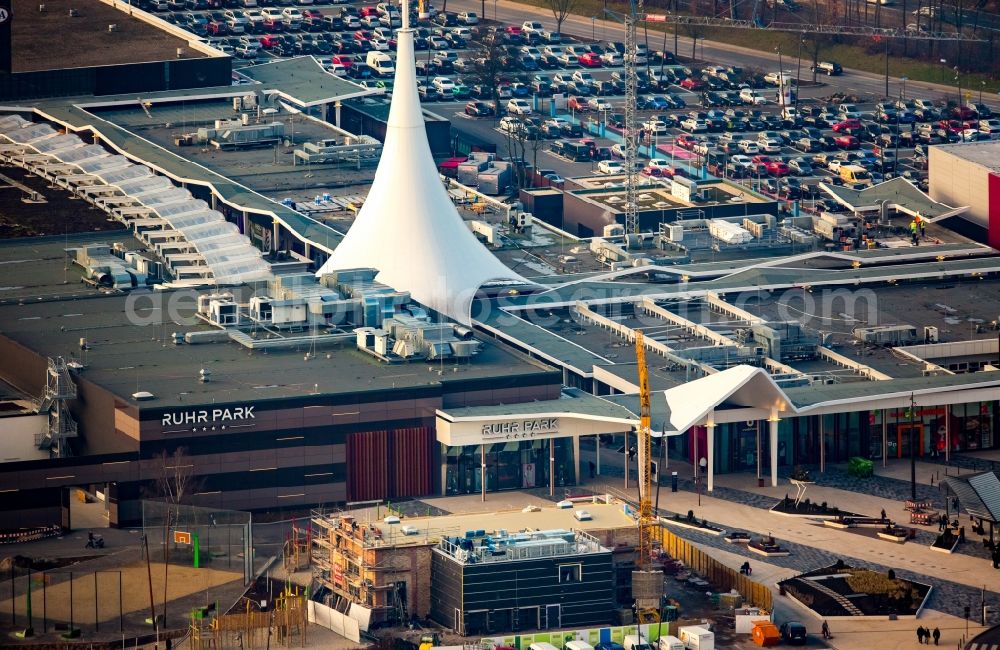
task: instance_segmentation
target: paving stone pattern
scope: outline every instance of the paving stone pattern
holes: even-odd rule
[[[926,607],[960,617],[964,615],[964,608],[968,603],[976,611],[981,597],[981,590],[951,582],[925,576],[915,572],[893,566],[876,564],[850,557],[842,557],[832,553],[801,544],[784,541],[778,538],[779,543],[792,553],[788,557],[773,557],[764,559],[748,550],[742,544],[730,544],[720,537],[704,534],[692,529],[672,528],[671,531],[683,538],[702,545],[727,551],[748,558],[753,566],[755,560],[798,571],[804,572],[835,564],[838,559],[843,559],[846,564],[858,568],[866,568],[884,573],[890,568],[894,569],[899,577],[934,586]],[[987,591],[987,599],[995,603],[999,594]],[[890,553],[885,553],[889,560]]]

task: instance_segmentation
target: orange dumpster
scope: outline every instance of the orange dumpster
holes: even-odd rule
[[[780,644],[781,640],[780,634],[777,626],[773,623],[769,621],[754,621],[752,631],[752,640],[757,646],[764,647],[776,646]]]

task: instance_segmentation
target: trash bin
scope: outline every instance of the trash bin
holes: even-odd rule
[[[678,472],[671,472],[671,492],[677,493],[678,489]]]

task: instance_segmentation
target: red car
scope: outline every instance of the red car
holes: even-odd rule
[[[756,166],[766,166],[772,162],[768,155],[762,154],[757,154],[751,157],[752,163]]]
[[[581,66],[589,68],[598,68],[602,66],[601,58],[596,54],[589,52],[577,58],[578,62]]]
[[[859,142],[857,138],[851,135],[841,135],[834,138],[834,142],[837,147],[841,149],[859,149]]]
[[[271,35],[264,35],[259,38],[259,42],[263,48],[268,49],[272,48],[282,41],[279,37]]]
[[[766,164],[767,173],[773,176],[780,177],[786,176],[790,174],[790,169],[786,163],[782,161],[771,161]]]
[[[951,115],[956,118],[962,120],[972,120],[978,118],[978,112],[967,106],[956,106],[951,109]]]
[[[946,119],[938,121],[938,126],[949,131],[950,132],[960,134],[963,130],[971,128],[974,129],[978,129],[978,125],[971,121],[964,122],[954,119],[951,120]]]
[[[587,99],[573,96],[568,99],[567,104],[568,108],[572,110],[579,111],[585,111],[589,110],[589,104]]]
[[[699,79],[692,77],[688,77],[681,81],[679,85],[684,88],[688,90],[701,90],[705,85],[703,81]]]
[[[838,133],[843,131],[847,132],[856,131],[861,129],[861,124],[859,120],[855,119],[849,119],[835,124],[831,127],[833,131]]]
[[[324,15],[319,11],[315,9],[302,9],[303,18],[307,18],[322,19]]]
[[[346,69],[350,68],[354,63],[353,59],[349,56],[345,55],[333,55],[331,58],[331,64],[340,64]]]
[[[370,6],[365,6],[360,9],[360,16],[363,18],[371,16],[378,16],[378,12],[376,7]]]
[[[207,33],[216,36],[222,36],[228,34],[228,26],[224,22],[213,20],[207,24]]]
[[[693,137],[689,135],[685,134],[681,134],[676,137],[675,141],[676,145],[681,147],[685,149],[691,150],[699,141]]]
[[[366,43],[370,41],[372,37],[370,32],[366,30],[357,30],[353,35],[354,40],[360,43]]]
[[[518,26],[512,25],[504,27],[504,31],[508,34],[518,36],[522,36],[522,28]]]

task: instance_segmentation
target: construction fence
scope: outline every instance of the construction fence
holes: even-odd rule
[[[769,612],[773,611],[773,595],[770,589],[764,585],[754,581],[747,576],[715,559],[688,541],[661,527],[662,543],[662,550],[670,556],[682,562],[689,569],[701,575],[720,592],[727,592],[734,589],[741,594],[746,604],[764,609]]]

